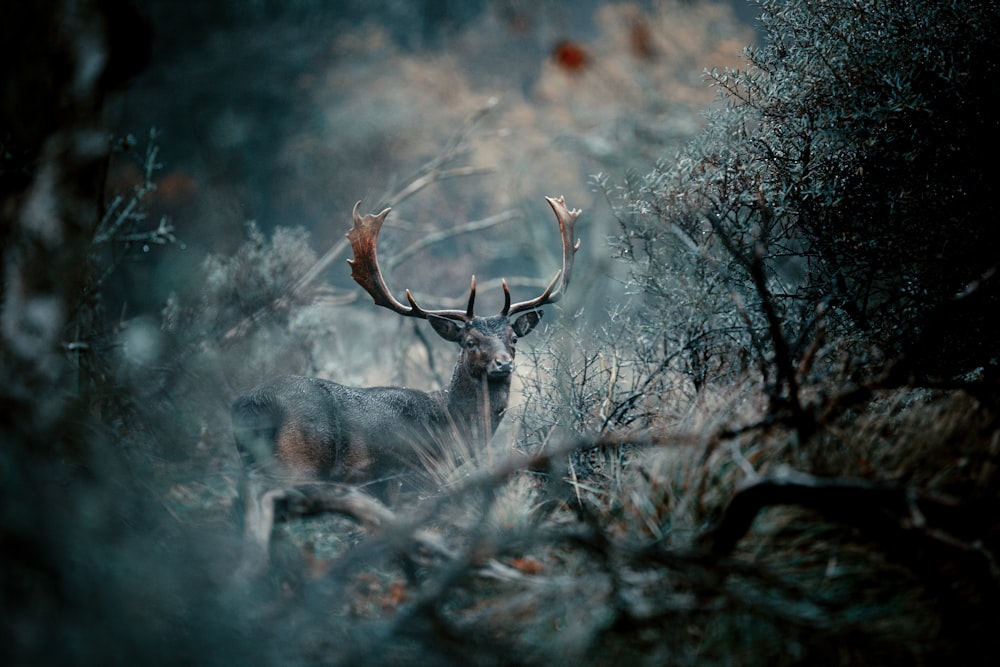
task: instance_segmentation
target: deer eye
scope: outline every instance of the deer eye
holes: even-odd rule
[[[475,339],[470,337],[465,339],[464,344],[465,348],[470,349],[475,349],[479,347],[479,342]]]

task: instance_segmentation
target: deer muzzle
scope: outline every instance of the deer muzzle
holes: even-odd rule
[[[513,373],[514,365],[511,355],[505,353],[498,355],[492,359],[487,369],[487,373],[490,378],[500,378],[509,376]]]

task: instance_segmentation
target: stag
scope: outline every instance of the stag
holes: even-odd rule
[[[375,244],[390,208],[375,215],[359,216],[357,203],[353,212],[354,225],[348,236],[355,257],[350,261],[352,277],[373,299],[375,304],[402,316],[426,319],[439,336],[460,346],[459,356],[448,389],[428,391],[399,387],[351,387],[315,377],[279,376],[237,397],[231,410],[236,446],[250,466],[277,465],[284,474],[306,480],[327,479],[355,483],[377,481],[417,467],[427,456],[434,457],[449,437],[483,441],[493,435],[508,406],[517,338],[530,334],[542,316],[541,306],[559,301],[569,283],[574,257],[581,241],[573,242],[574,225],[581,211],[567,208],[564,199],[546,197],[559,225],[562,239],[562,267],[538,297],[512,304],[507,282],[502,280],[505,304],[497,316],[475,316],[476,281],[473,275],[466,310],[428,310],[418,305],[408,289],[405,305],[390,293],[379,267]]]

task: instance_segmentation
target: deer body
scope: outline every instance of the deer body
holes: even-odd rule
[[[268,461],[270,456],[294,477],[312,479],[330,478],[346,481],[364,481],[369,478],[375,478],[403,462],[406,451],[430,446],[436,433],[442,432],[447,421],[446,408],[440,396],[411,389],[391,387],[356,388],[317,378],[298,376],[282,376],[262,384],[238,398],[233,407],[234,433],[239,449],[250,461]]]
[[[423,455],[434,456],[437,447],[449,437],[461,437],[471,441],[484,440],[493,434],[508,406],[516,337],[525,335],[540,321],[541,311],[530,311],[511,324],[505,317],[475,318],[462,328],[443,318],[431,319],[438,333],[461,346],[461,354],[448,389],[428,392],[402,387],[350,387],[320,378],[297,376],[280,376],[262,384],[237,398],[232,409],[234,435],[239,449],[250,462],[275,460],[294,477],[366,481],[418,466]]]
[[[384,479],[395,473],[415,470],[426,457],[434,457],[442,444],[455,437],[482,443],[494,433],[508,405],[516,339],[532,331],[542,316],[539,306],[557,301],[568,282],[575,246],[569,243],[579,211],[566,209],[563,199],[546,198],[555,212],[563,235],[563,267],[540,297],[510,305],[510,294],[504,282],[505,306],[499,315],[484,317],[474,316],[475,284],[474,276],[466,311],[421,309],[407,290],[408,307],[395,299],[386,288],[376,257],[376,238],[389,209],[377,215],[359,216],[355,205],[354,227],[348,236],[353,247],[352,276],[380,305],[401,315],[426,319],[441,337],[460,346],[460,354],[448,389],[429,392],[399,387],[350,387],[320,378],[293,376],[276,377],[237,397],[232,408],[234,438],[244,460],[252,465],[269,466],[275,462],[282,472],[297,478],[363,482]],[[561,275],[563,280],[558,290],[553,291]]]

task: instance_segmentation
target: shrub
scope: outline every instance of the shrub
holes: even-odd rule
[[[832,338],[850,346],[855,368],[871,363],[873,350],[885,361],[906,357],[908,373],[927,379],[949,378],[983,368],[994,377],[1000,353],[986,323],[998,304],[995,248],[999,237],[987,192],[989,162],[997,146],[997,92],[990,82],[999,60],[991,41],[1000,20],[996,3],[881,0],[841,2],[774,1],[761,1],[765,46],[746,50],[747,69],[712,71],[710,77],[729,105],[714,115],[709,132],[672,160],[628,186],[630,205],[624,219],[623,249],[631,253],[642,289],[669,320],[681,319],[692,300],[702,302],[704,313],[716,312],[720,290],[729,291],[746,324],[745,334],[731,342],[750,350],[758,360],[773,353],[779,362],[786,344],[789,365],[804,360],[821,324]],[[664,290],[695,275],[703,296],[685,299]],[[734,317],[724,324],[705,321],[700,335],[720,339]],[[714,276],[698,276],[698,266],[709,266]]]

